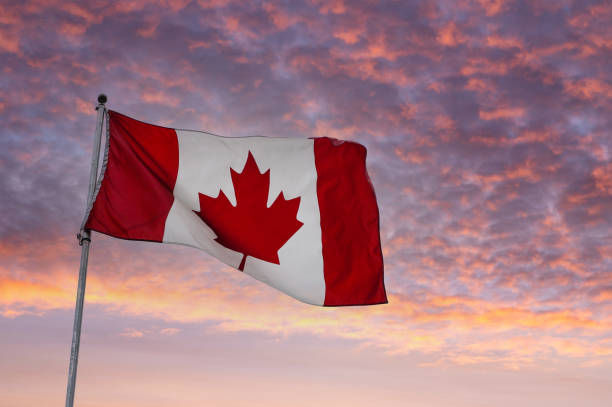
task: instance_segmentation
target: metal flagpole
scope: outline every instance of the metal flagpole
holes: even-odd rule
[[[79,272],[78,285],[74,319],[72,340],[66,399],[65,407],[73,407],[74,399],[78,358],[83,310],[89,249],[90,243],[90,231],[82,229],[78,235],[79,243],[82,247]],[[97,120],[95,132],[87,200],[87,207],[90,206],[97,183],[97,178],[99,159],[102,131],[105,114],[105,105],[107,98],[104,94],[100,94],[97,99],[98,103],[96,107],[97,113]]]

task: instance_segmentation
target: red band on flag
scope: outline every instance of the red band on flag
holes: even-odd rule
[[[387,303],[383,274],[383,261],[379,233],[379,216],[375,195],[367,173],[365,164],[366,148],[359,144],[327,138],[318,138],[313,141],[317,174],[317,191],[320,213],[324,274],[326,289],[324,306],[349,305],[362,305]]]
[[[174,200],[173,191],[178,170],[179,156],[177,136],[174,130],[144,123],[112,111],[108,111],[110,135],[107,167],[103,176],[103,181],[88,219],[85,228],[98,231],[115,237],[134,240],[144,240],[162,242],[164,234],[165,221]]]

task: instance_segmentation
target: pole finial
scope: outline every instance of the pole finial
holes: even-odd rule
[[[104,94],[99,94],[97,100],[99,104],[105,104],[107,101],[108,100],[106,95]]]

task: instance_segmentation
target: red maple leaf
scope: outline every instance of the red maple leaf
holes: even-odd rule
[[[247,161],[242,172],[238,173],[230,167],[230,171],[236,198],[236,206],[232,205],[221,189],[217,197],[212,197],[199,193],[200,211],[194,211],[218,236],[214,239],[225,247],[244,254],[239,269],[243,271],[247,255],[272,263],[279,264],[278,251],[300,228],[304,224],[296,219],[301,197],[285,200],[282,190],[271,206],[267,208],[270,180],[270,169],[261,174],[253,156],[249,150]]]

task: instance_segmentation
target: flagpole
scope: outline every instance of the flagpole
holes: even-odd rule
[[[77,293],[73,327],[70,361],[69,367],[66,400],[65,407],[73,407],[80,340],[87,270],[90,241],[90,231],[83,229],[78,235],[79,243],[82,247],[81,254],[79,273]],[[98,103],[96,107],[97,113],[97,119],[94,137],[94,141],[87,199],[87,207],[89,207],[93,198],[94,191],[96,187],[102,131],[105,111],[105,105],[107,98],[104,94],[100,94],[97,99]]]

